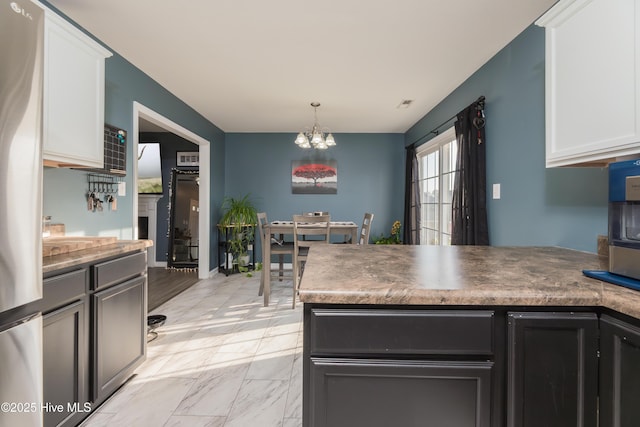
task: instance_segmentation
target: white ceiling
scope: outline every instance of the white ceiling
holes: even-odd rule
[[[489,59],[551,6],[556,0],[326,0],[314,2],[306,0],[192,0],[183,2],[150,0],[48,0],[55,6],[225,132],[296,132],[313,124],[313,110],[309,104],[314,101],[322,103],[318,111],[319,123],[334,132],[393,133],[406,131]],[[404,99],[415,100],[407,110],[396,108]]]

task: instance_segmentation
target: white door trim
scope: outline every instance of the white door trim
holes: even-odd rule
[[[133,107],[133,152],[135,156],[138,151],[139,135],[139,118],[142,118],[167,130],[197,145],[199,149],[199,175],[200,179],[199,184],[200,213],[199,218],[199,248],[198,277],[203,280],[210,277],[209,265],[210,233],[209,235],[210,223],[210,142],[178,124],[143,105],[134,100]],[[133,213],[134,239],[138,239],[138,204],[137,197],[133,197]],[[137,184],[138,176],[137,161],[133,161],[133,186]]]

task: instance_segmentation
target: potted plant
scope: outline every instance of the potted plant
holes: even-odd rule
[[[246,266],[248,262],[247,249],[249,245],[253,243],[254,237],[254,230],[257,223],[257,211],[248,194],[241,198],[225,197],[223,204],[223,213],[218,226],[228,239],[228,249],[233,257],[233,263],[239,266]]]
[[[391,234],[388,236],[381,235],[380,237],[374,240],[375,244],[402,244],[401,234],[400,236],[401,229],[401,225],[400,221],[396,220],[393,224],[391,230]]]
[[[245,267],[249,264],[248,247],[253,241],[253,227],[244,227],[239,230],[234,230],[232,234],[233,237],[229,240],[229,249],[234,258],[234,263],[238,264],[238,266]]]
[[[225,197],[222,207],[223,213],[219,225],[222,227],[234,226],[232,227],[250,226],[254,227],[257,223],[257,210],[249,198],[248,194],[241,198]]]

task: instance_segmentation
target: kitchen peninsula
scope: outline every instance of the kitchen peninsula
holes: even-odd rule
[[[639,388],[633,381],[640,373],[640,292],[583,277],[582,269],[607,269],[607,259],[593,254],[553,247],[460,247],[369,245],[330,245],[313,248],[301,283],[300,298],[304,303],[304,323],[303,414],[304,426],[402,426],[445,425],[484,427],[540,425],[571,425],[596,426],[599,412],[601,426],[626,425],[624,419],[638,419],[640,409],[624,396],[633,396]]]
[[[76,237],[64,236],[43,239],[43,299],[36,303],[43,314],[43,361],[44,401],[65,409],[60,411],[50,411],[43,414],[45,425],[75,426],[122,385],[146,358],[147,310],[147,258],[146,249],[153,242],[145,240],[126,241],[103,237]]]

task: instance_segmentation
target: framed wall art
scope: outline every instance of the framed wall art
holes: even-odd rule
[[[294,160],[292,163],[292,194],[337,194],[337,161],[333,160],[321,161],[317,162],[301,160]]]
[[[199,166],[199,151],[193,152],[176,152],[177,156],[176,163],[177,166]]]

